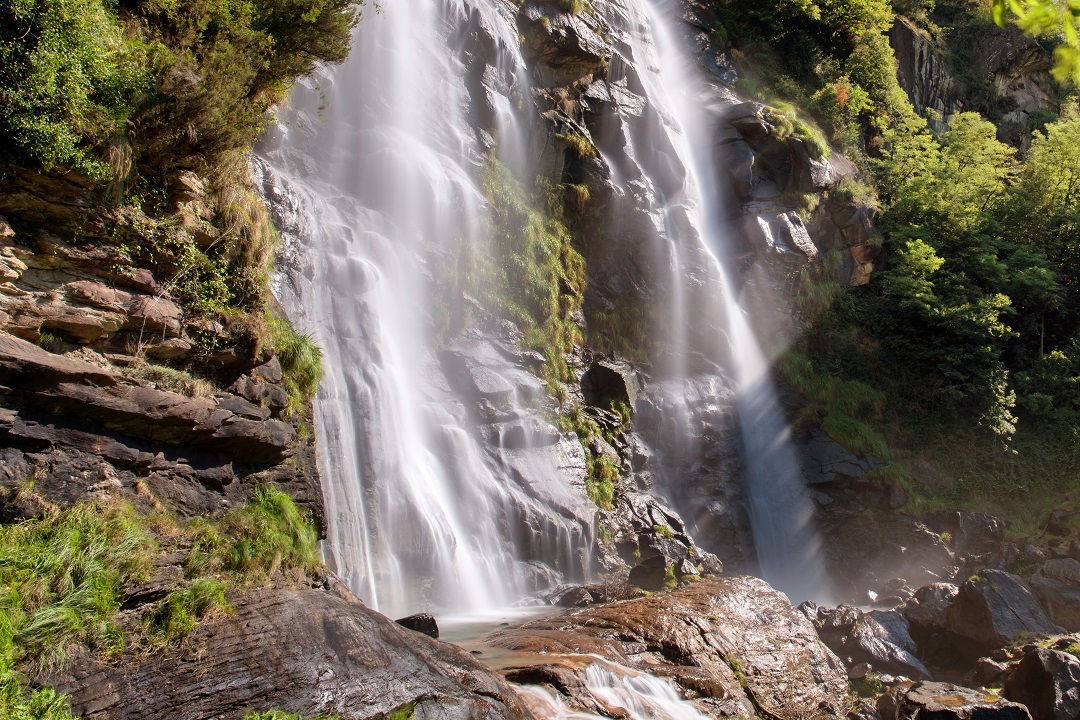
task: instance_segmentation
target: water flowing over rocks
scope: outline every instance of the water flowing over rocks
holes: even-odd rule
[[[841,714],[846,702],[847,683],[843,667],[836,657],[819,643],[812,625],[779,593],[757,578],[741,576],[704,580],[670,592],[577,610],[568,614],[494,632],[485,641],[499,649],[535,655],[543,669],[528,667],[511,671],[507,675],[519,682],[549,682],[564,695],[567,702],[587,711],[596,700],[581,692],[582,656],[593,655],[670,680],[704,712],[779,717],[803,716],[820,717]]]

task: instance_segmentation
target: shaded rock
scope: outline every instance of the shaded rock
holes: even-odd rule
[[[439,628],[434,616],[428,613],[419,613],[395,620],[397,624],[407,628],[424,634],[435,639],[439,639]]]
[[[469,718],[524,718],[529,717],[508,685],[461,650],[400,627],[360,603],[337,583],[335,593],[315,590],[266,589],[254,592],[237,606],[236,615],[200,625],[184,645],[147,659],[131,659],[119,667],[105,666],[86,656],[66,671],[43,679],[71,697],[72,712],[88,720],[121,717],[142,720],[225,716],[240,717],[253,708],[276,708],[308,717],[331,714],[347,720],[384,716],[415,703],[416,717]]]
[[[932,682],[920,682],[912,684],[903,683],[892,688],[877,701],[877,708],[883,720],[912,720],[916,718],[931,718],[935,720],[1032,720],[1025,706],[1002,699],[991,693],[960,687],[952,684]]]
[[[1049,560],[1041,566],[1031,579],[1032,590],[1046,609],[1052,621],[1070,631],[1080,631],[1080,561],[1070,558]]]
[[[947,623],[946,612],[950,605],[954,602],[959,590],[958,586],[947,583],[935,583],[918,588],[913,597],[899,610],[908,621],[911,635],[923,658],[934,658],[944,662],[944,657],[952,653],[946,634]]]
[[[670,563],[669,559],[662,555],[656,555],[643,560],[632,568],[628,580],[630,584],[649,591],[660,591],[667,580]]]
[[[1003,695],[1011,700],[1022,703],[1028,707],[1034,720],[1074,720],[1080,716],[1080,660],[1069,654],[1055,650],[1039,648],[1028,652],[1006,677]]]
[[[631,410],[636,406],[639,383],[631,367],[625,363],[604,359],[596,362],[582,375],[581,386],[584,399],[589,404],[604,407],[612,400],[626,403]]]
[[[953,637],[961,649],[978,655],[1008,644],[1021,633],[1036,635],[1054,634],[1056,628],[1037,601],[1018,576],[999,570],[984,570],[975,579],[964,582],[955,599],[946,611],[946,630]]]

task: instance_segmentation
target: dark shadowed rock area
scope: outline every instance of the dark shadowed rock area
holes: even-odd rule
[[[508,685],[462,650],[401,627],[363,605],[336,581],[332,591],[308,589],[266,589],[254,591],[237,609],[236,615],[202,625],[182,646],[148,659],[128,659],[114,668],[86,658],[65,673],[46,679],[61,691],[70,693],[73,711],[87,720],[155,720],[190,720],[213,717],[238,717],[247,712],[279,709],[308,717],[331,714],[344,720],[383,717],[396,710],[413,707],[413,717],[480,720],[531,718]]]

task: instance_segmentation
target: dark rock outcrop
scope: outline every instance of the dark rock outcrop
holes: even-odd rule
[[[1017,665],[1007,673],[1003,695],[1010,700],[1024,704],[1028,707],[1034,720],[1074,720],[1080,716],[1080,660],[1070,654],[1051,649],[1038,648],[1027,652]]]
[[[209,717],[238,717],[252,710],[264,711],[275,708],[309,717],[332,714],[345,720],[387,716],[394,711],[412,707],[416,716],[479,720],[531,717],[507,684],[459,649],[407,630],[367,608],[345,591],[266,589],[253,592],[238,605],[236,615],[201,625],[183,646],[148,659],[133,659],[120,666],[105,665],[84,657],[68,671],[45,679],[61,691],[70,693],[73,712],[88,720],[123,717],[127,720],[191,720]]]
[[[955,599],[946,611],[946,630],[956,643],[966,643],[971,653],[979,654],[1003,647],[1022,633],[1034,635],[1050,635],[1057,629],[1038,602],[1019,577],[1001,570],[985,570],[961,585]]]
[[[419,613],[395,620],[397,624],[414,631],[422,633],[434,639],[438,639],[440,634],[438,625],[436,619],[430,613]]]
[[[1031,579],[1032,590],[1046,609],[1052,621],[1070,631],[1080,631],[1080,561],[1072,558],[1050,559],[1038,569]]]

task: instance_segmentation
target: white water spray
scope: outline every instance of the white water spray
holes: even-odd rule
[[[526,95],[516,30],[498,2],[463,3],[456,0],[400,0],[361,20],[349,61],[293,96],[290,118],[259,164],[263,184],[283,230],[282,273],[275,290],[299,328],[312,333],[324,351],[326,376],[315,403],[320,465],[327,511],[327,560],[369,604],[390,615],[424,610],[473,611],[503,607],[546,582],[580,578],[589,529],[532,499],[510,476],[510,451],[484,452],[466,407],[451,392],[431,342],[435,329],[434,275],[459,244],[485,252],[484,200],[476,179],[485,154],[475,129],[476,97],[464,49],[480,35],[478,24],[494,36],[499,65],[489,69],[507,89],[486,107],[500,139],[499,153],[508,166],[521,166],[525,141],[509,94]],[[558,468],[552,464],[542,472],[558,478]]]
[[[729,365],[734,375],[744,450],[747,500],[762,577],[797,601],[827,598],[829,594],[818,534],[814,526],[812,501],[808,497],[767,361],[736,294],[732,275],[725,265],[727,236],[731,229],[725,215],[725,186],[718,178],[712,151],[718,116],[726,102],[706,80],[675,29],[676,5],[670,0],[627,0],[632,28],[630,43],[646,94],[662,121],[655,130],[664,135],[662,143],[653,138],[653,146],[674,148],[675,158],[659,158],[647,166],[665,204],[661,211],[666,234],[675,245],[673,283],[677,297],[670,305],[682,315],[672,318],[675,327],[723,326],[728,336],[703,339],[685,331],[671,335],[676,345],[672,370],[686,377],[686,353],[693,348]],[[694,269],[708,275],[693,281],[715,287],[715,294],[693,287],[685,259],[703,247],[707,266]],[[682,171],[681,183],[671,182]]]

